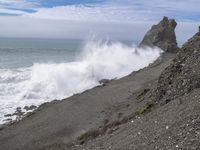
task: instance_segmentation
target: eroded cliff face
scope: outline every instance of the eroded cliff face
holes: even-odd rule
[[[177,52],[179,48],[178,49],[176,38],[175,29],[177,25],[176,21],[173,19],[168,19],[168,17],[164,17],[157,25],[153,25],[151,29],[146,33],[141,43],[140,44],[141,48],[143,46],[149,46],[151,47],[156,46],[162,49],[166,52]]]
[[[157,101],[161,101],[166,103],[178,97],[188,93],[195,89],[200,88],[200,30],[199,32],[186,42],[177,54],[175,58],[169,67],[167,67],[161,75],[159,79],[157,88],[155,93]]]

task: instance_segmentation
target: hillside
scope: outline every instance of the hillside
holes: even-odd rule
[[[166,35],[166,30],[170,27],[171,36],[175,37],[175,21],[164,17],[164,19],[157,25],[159,32],[150,30],[145,38],[149,35],[153,35],[153,38],[149,42],[154,43],[155,39],[159,45],[153,45],[143,44],[140,46],[157,46],[161,48],[163,42],[167,46],[162,56],[155,62],[147,67],[118,80],[106,81],[103,85],[65,99],[61,101],[55,101],[41,105],[38,109],[21,121],[2,127],[0,131],[0,149],[5,150],[99,150],[144,150],[193,149],[200,149],[200,70],[200,31],[196,34],[184,44],[182,48],[177,47],[176,39],[167,41],[163,41],[163,39],[170,38],[168,32]],[[171,51],[168,49],[171,45],[174,49]]]
[[[132,97],[132,101],[146,101],[145,106],[138,107],[138,111],[136,111],[134,116],[125,123],[116,125],[111,128],[112,132],[108,132],[86,143],[80,147],[75,146],[71,149],[85,149],[83,150],[102,149],[122,150],[145,149],[157,150],[164,149],[184,149],[200,149],[200,79],[200,70],[199,72],[200,64],[200,31],[190,39],[183,46],[177,54],[170,65],[164,70],[158,80],[157,85],[141,95],[138,100]]]

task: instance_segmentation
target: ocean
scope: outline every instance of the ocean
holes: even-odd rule
[[[75,57],[80,51],[80,47],[83,43],[85,41],[79,40],[57,39],[36,39],[14,38],[0,38],[0,69],[9,69],[25,67],[29,67],[33,65],[35,63],[43,63],[56,62],[56,63],[73,61]]]
[[[11,119],[15,120],[17,116],[13,116],[5,117],[5,115],[14,113],[17,107],[21,107],[25,113],[24,107],[33,105],[38,106],[45,102],[49,102],[53,100],[60,100],[94,87],[100,85],[99,81],[102,79],[111,79],[124,77],[134,71],[136,71],[147,66],[158,58],[162,51],[157,48],[150,48],[142,49],[136,48],[135,43],[137,42],[123,41],[97,40],[98,39],[82,40],[56,39],[44,39],[0,38],[0,124],[4,123]]]

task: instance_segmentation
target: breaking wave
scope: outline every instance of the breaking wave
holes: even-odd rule
[[[118,42],[97,41],[93,40],[85,44],[82,52],[78,58],[73,62],[54,64],[55,63],[39,64],[35,64],[29,68],[7,69],[0,69],[0,124],[5,119],[4,114],[14,113],[16,107],[21,107],[33,105],[39,105],[46,102],[56,99],[62,99],[71,96],[76,93],[80,93],[86,90],[94,87],[98,85],[101,79],[107,79],[120,78],[140,69],[145,67],[156,60],[160,55],[162,51],[157,48],[135,48],[135,46],[128,46]]]

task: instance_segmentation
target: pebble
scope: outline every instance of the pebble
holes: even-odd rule
[[[24,108],[26,111],[33,110],[37,108],[37,106],[33,105],[29,106],[25,106]]]
[[[13,115],[9,114],[5,114],[7,115],[4,115],[4,117],[11,117]]]

